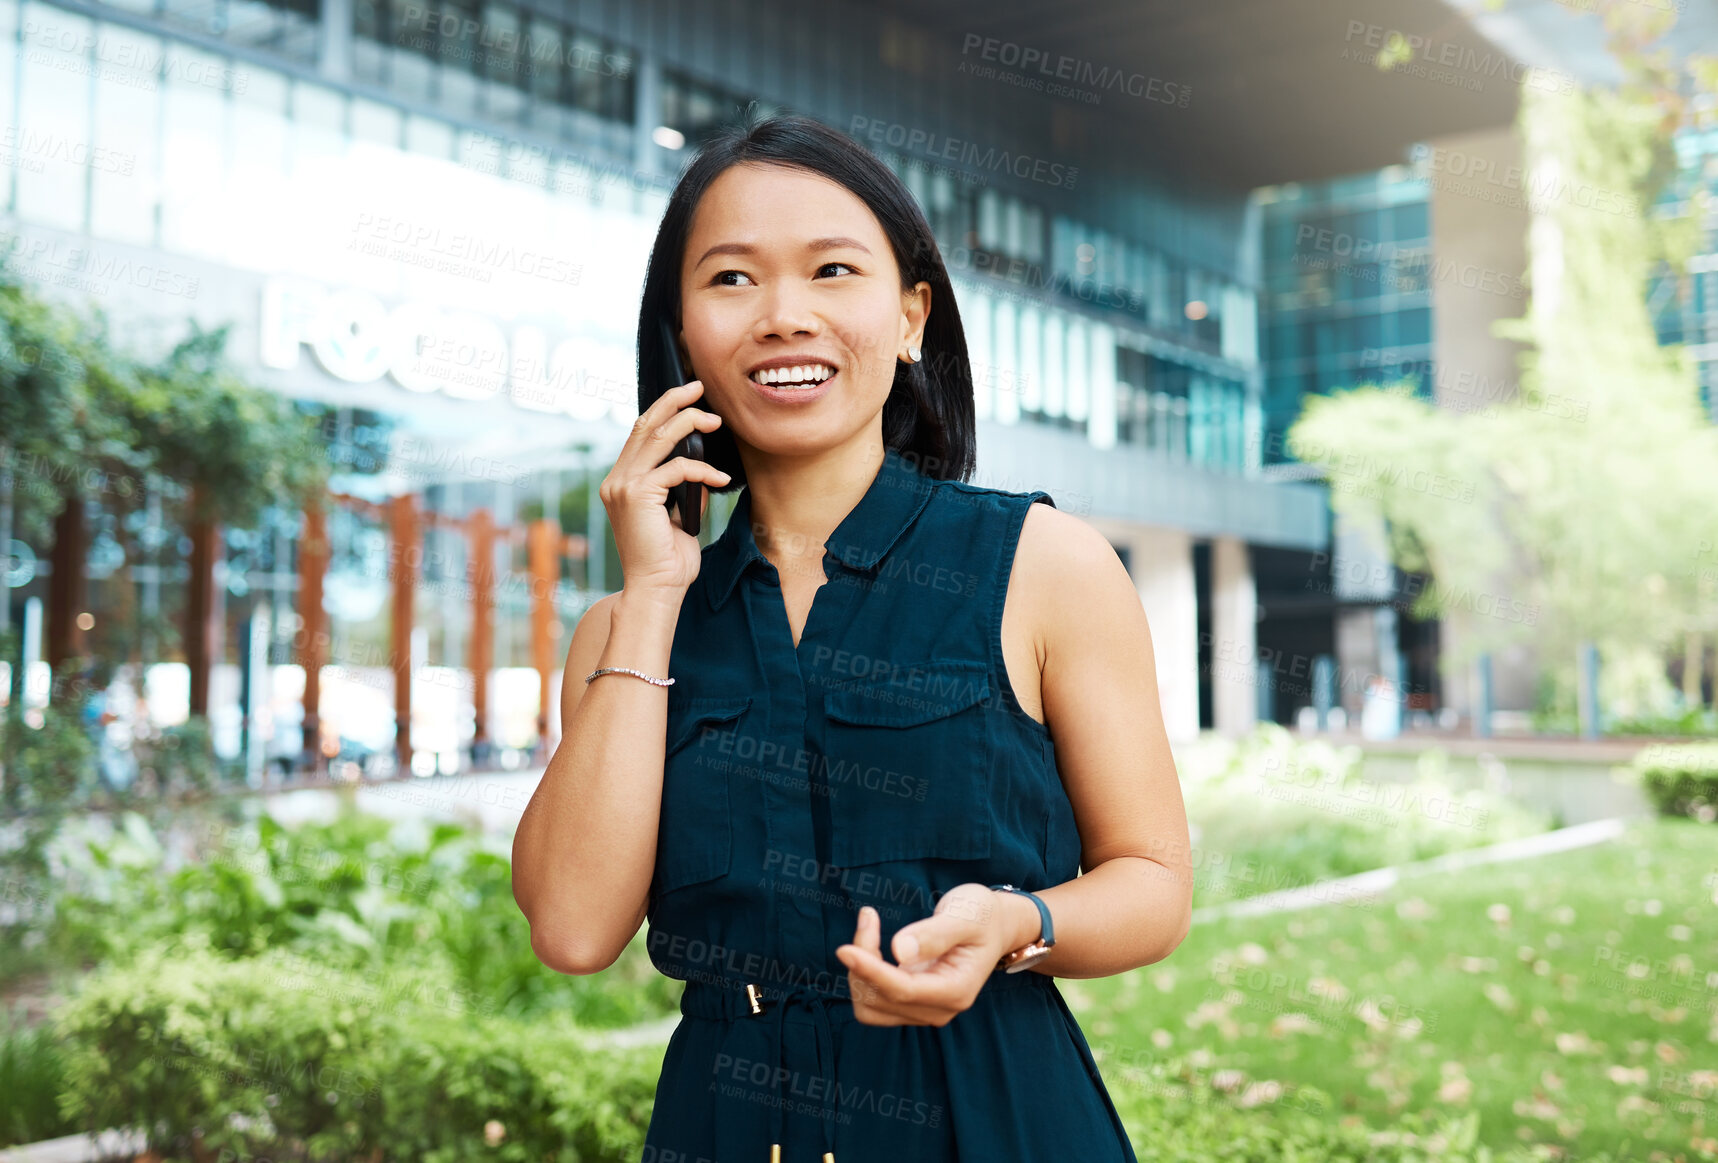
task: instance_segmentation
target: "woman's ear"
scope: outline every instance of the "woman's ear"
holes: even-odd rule
[[[907,301],[904,306],[904,313],[908,323],[908,332],[904,342],[909,345],[922,348],[925,328],[932,303],[932,285],[927,281],[920,280],[907,295]]]
[[[676,330],[676,340],[679,350],[681,361],[688,377],[687,383],[699,377],[691,359],[689,349],[686,343],[683,330]]]

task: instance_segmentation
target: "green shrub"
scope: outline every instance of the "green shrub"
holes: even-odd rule
[[[1178,759],[1193,838],[1196,904],[1202,905],[1341,877],[1542,832],[1551,827],[1551,819],[1500,795],[1478,788],[1456,790],[1443,753],[1435,749],[1420,755],[1412,782],[1365,778],[1362,749],[1317,739],[1302,740],[1275,723],[1262,723],[1239,740],[1207,739]]]
[[[126,813],[115,830],[85,821],[66,829],[56,850],[69,889],[58,899],[52,944],[61,963],[127,962],[140,948],[197,934],[211,947],[233,957],[253,957],[272,949],[291,950],[331,968],[373,973],[418,969],[449,978],[493,1013],[523,1014],[562,1010],[582,1025],[624,1026],[676,1012],[681,984],[656,972],[646,956],[642,932],[607,972],[569,978],[542,965],[531,948],[529,925],[512,897],[510,860],[505,839],[453,824],[408,820],[395,822],[349,809],[329,823],[308,822],[289,828],[263,814],[252,819],[188,818],[179,825],[199,850],[197,861],[175,868],[169,849],[141,817]]]
[[[55,1138],[75,1133],[77,1128],[59,1112],[55,1098],[63,1079],[63,1059],[48,1025],[26,1026],[21,1005],[0,1013],[0,1093],[6,1097],[0,1104],[0,1147]]]
[[[1696,705],[1677,711],[1621,718],[1608,726],[1607,734],[1615,735],[1688,736],[1718,736],[1718,715],[1710,709]]]
[[[53,1018],[65,1061],[64,1115],[81,1128],[138,1127],[167,1159],[188,1159],[192,1144],[233,1157],[289,1152],[310,1160],[447,1163],[477,1158],[519,1163],[550,1158],[603,1161],[637,1158],[647,1126],[662,1055],[660,1046],[626,1051],[590,1048],[567,1014],[498,1018],[471,1011],[468,998],[446,979],[406,975],[396,982],[327,967],[280,949],[246,959],[227,958],[193,940],[144,950],[130,967],[106,967],[88,976]]]
[[[185,723],[165,728],[154,735],[138,739],[132,744],[138,765],[138,778],[133,790],[145,787],[160,796],[212,792],[220,786],[220,766],[214,751],[212,733],[207,716],[190,716]]]
[[[1682,744],[1654,744],[1644,747],[1624,771],[1625,778],[1635,779],[1661,815],[1690,817],[1709,824],[1718,818],[1718,741]]]

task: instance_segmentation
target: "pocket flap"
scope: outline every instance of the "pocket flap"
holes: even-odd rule
[[[948,716],[990,699],[989,665],[979,660],[933,660],[897,667],[862,679],[846,680],[826,690],[824,701],[826,717],[841,722],[868,725],[905,727],[926,723]]]
[[[668,712],[665,754],[671,754],[690,743],[705,726],[737,719],[748,709],[752,701],[751,696],[730,696],[724,697],[689,698],[670,705]]]

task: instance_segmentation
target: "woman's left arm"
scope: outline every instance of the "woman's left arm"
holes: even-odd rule
[[[1054,741],[1056,761],[1081,834],[1082,876],[1039,892],[1054,920],[1056,943],[1049,955],[1027,970],[1067,978],[1103,977],[1163,960],[1184,940],[1191,923],[1192,876],[1189,829],[1179,780],[1163,721],[1150,630],[1137,588],[1107,538],[1077,516],[1033,504],[1022,528],[1010,589],[1024,599],[1021,611],[1033,627],[1040,664],[1042,705]],[[1013,894],[996,894],[1008,899],[1023,944],[1037,935],[1040,920],[1030,901]]]
[[[1138,592],[1107,538],[1075,516],[1033,504],[1022,527],[1003,615],[1010,627],[1022,616],[1031,627],[1044,712],[1081,840],[1083,875],[1036,893],[1051,911],[1056,942],[1048,955],[1025,970],[1068,979],[1110,976],[1161,960],[1177,947],[1190,929],[1192,884],[1189,830],[1177,774],[1162,719],[1150,632]],[[1040,914],[1026,897],[968,882],[944,893],[932,915],[901,927],[890,942],[896,965],[882,957],[880,917],[872,906],[860,908],[853,941],[835,950],[848,972],[856,1017],[870,1025],[945,1024],[972,1004],[1004,954],[1038,937]]]

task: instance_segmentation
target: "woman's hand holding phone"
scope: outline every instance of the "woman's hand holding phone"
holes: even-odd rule
[[[638,417],[611,470],[598,489],[613,530],[621,564],[625,592],[668,593],[679,599],[697,576],[701,559],[701,547],[696,536],[683,532],[667,504],[670,487],[692,479],[717,488],[728,483],[728,475],[706,462],[671,454],[675,446],[692,431],[712,432],[722,423],[718,414],[691,405],[702,396],[703,382],[696,380],[668,389]]]

